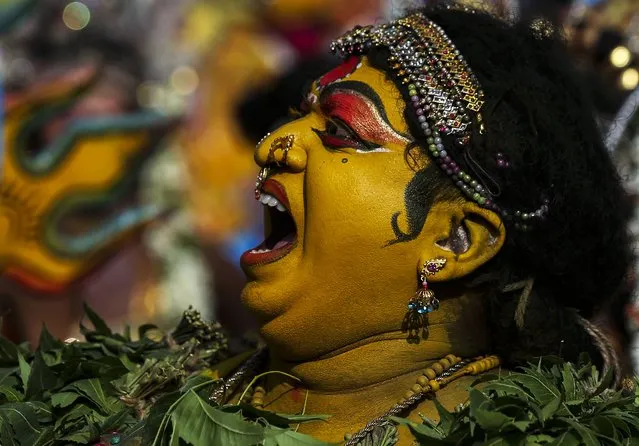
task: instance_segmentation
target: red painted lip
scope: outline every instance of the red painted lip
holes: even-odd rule
[[[240,258],[240,264],[243,266],[253,266],[269,264],[279,260],[284,257],[294,249],[297,245],[297,240],[293,241],[282,248],[263,253],[256,253],[251,250],[245,252]]]
[[[259,250],[262,245],[245,252],[240,259],[241,266],[252,266],[269,264],[281,259],[293,250],[297,245],[297,236],[295,240],[278,249],[274,249],[270,251],[261,253],[251,251]],[[290,210],[290,204],[284,188],[280,183],[273,179],[269,179],[264,182],[261,191],[274,197],[287,209],[292,218]]]
[[[262,189],[263,192],[275,197],[290,213],[290,204],[284,188],[280,183],[275,180],[271,179],[267,179],[264,183]]]

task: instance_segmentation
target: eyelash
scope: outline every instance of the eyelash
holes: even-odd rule
[[[336,150],[346,148],[353,148],[358,151],[367,152],[377,149],[378,147],[362,139],[347,125],[342,121],[336,118],[332,118],[327,121],[325,130],[321,130],[313,129],[320,139],[325,147],[329,149]],[[338,134],[340,130],[344,133],[341,135]]]
[[[359,137],[348,125],[338,118],[328,118],[325,130],[312,129],[318,136],[325,147],[331,150],[337,150],[347,148],[354,148],[359,152],[371,152],[379,149],[379,147],[368,142]],[[289,109],[288,122],[298,119],[305,116],[310,113],[311,107],[306,100],[308,93],[304,93],[303,99],[298,107],[293,106]],[[337,137],[329,133],[330,130],[341,130],[345,133],[342,137]]]

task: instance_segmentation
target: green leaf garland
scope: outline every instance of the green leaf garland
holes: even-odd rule
[[[129,329],[122,334],[114,333],[98,315],[86,309],[93,328],[82,327],[86,342],[62,343],[43,329],[38,350],[34,352],[0,337],[0,444],[10,446],[58,446],[95,444],[100,441],[125,446],[206,446],[214,444],[233,446],[329,446],[325,443],[296,431],[300,423],[328,419],[323,415],[292,415],[271,413],[246,405],[218,406],[207,399],[216,384],[211,368],[232,369],[242,362],[229,356],[226,339],[218,325],[203,322],[196,311],[188,310],[175,331],[169,334],[160,333],[156,326],[147,325],[139,328],[140,339],[132,340]],[[407,426],[420,445],[513,445],[517,446],[574,445],[639,445],[639,389],[632,394],[609,390],[612,374],[602,375],[585,357],[575,365],[556,358],[547,358],[520,370],[480,376],[469,391],[468,400],[451,412],[433,399],[439,415],[437,422],[424,418],[421,424],[401,418],[392,418],[393,423]],[[382,446],[393,446],[397,440],[395,427],[390,423],[376,441]]]

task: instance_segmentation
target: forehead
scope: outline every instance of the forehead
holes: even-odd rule
[[[323,89],[328,85],[338,85],[346,81],[358,81],[367,85],[371,88],[379,95],[380,99],[392,126],[398,131],[407,133],[408,129],[404,117],[405,103],[398,88],[387,76],[385,72],[373,67],[367,57],[358,58],[352,58],[346,61],[336,68],[318,79],[313,84],[312,93],[318,97],[320,96]]]

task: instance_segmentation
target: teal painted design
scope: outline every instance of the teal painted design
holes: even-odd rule
[[[16,28],[36,6],[38,0],[18,0],[13,3],[0,5],[0,36],[9,32]]]
[[[119,134],[148,130],[154,139],[153,133],[157,134],[155,142],[127,161],[127,170],[122,178],[116,180],[110,189],[95,192],[79,191],[62,198],[53,205],[44,218],[39,231],[46,247],[59,257],[68,259],[81,258],[105,248],[114,239],[127,230],[156,218],[167,210],[152,206],[130,206],[81,234],[76,235],[66,234],[61,230],[61,222],[70,215],[82,209],[90,209],[96,211],[113,208],[128,198],[134,190],[136,180],[144,163],[159,146],[160,137],[166,133],[174,119],[165,115],[153,112],[141,112],[125,115],[83,119],[76,120],[54,141],[45,148],[31,157],[27,150],[28,135],[23,132],[16,150],[16,158],[18,165],[32,176],[46,176],[55,171],[73,151],[77,141],[87,136],[96,136],[114,133]],[[38,112],[36,118],[26,125],[35,129],[70,105],[70,102],[49,107]]]
[[[142,129],[162,128],[173,119],[165,115],[149,111],[126,115],[106,116],[78,119],[69,124],[62,134],[47,146],[39,150],[35,156],[29,155],[29,142],[33,135],[37,134],[46,123],[72,107],[77,102],[81,92],[59,103],[41,106],[31,119],[24,123],[17,136],[15,153],[18,166],[33,176],[46,176],[55,170],[73,148],[77,140],[89,136],[99,136],[138,131]]]

